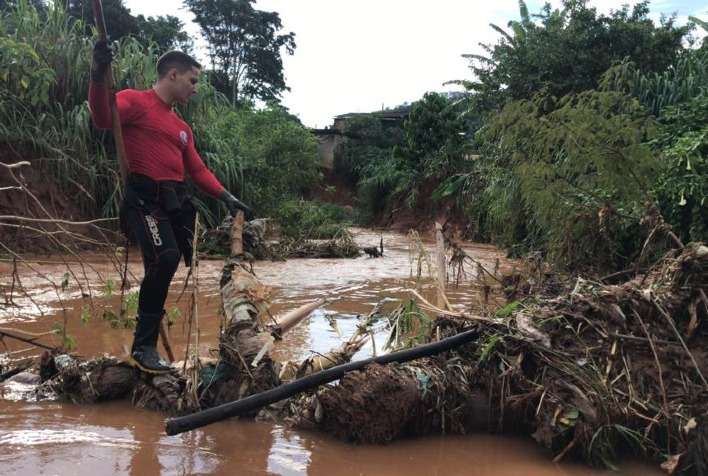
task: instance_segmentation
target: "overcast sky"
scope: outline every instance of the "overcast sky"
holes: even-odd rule
[[[331,125],[333,117],[352,112],[370,112],[416,101],[429,91],[447,91],[460,89],[453,86],[443,87],[446,81],[472,78],[467,61],[460,56],[467,53],[483,53],[478,43],[495,43],[500,36],[488,25],[493,24],[505,28],[509,20],[519,20],[518,0],[256,0],[255,9],[279,12],[284,32],[294,32],[297,47],[294,56],[283,56],[286,83],[292,90],[283,94],[283,104],[307,126],[321,128]],[[155,16],[168,14],[179,17],[192,35],[198,34],[198,27],[192,21],[193,16],[182,5],[182,0],[163,0],[152,2],[141,0],[123,0],[133,15]],[[708,21],[708,0],[653,0],[648,4],[653,15],[678,13],[678,24],[685,24],[688,14]],[[636,1],[591,0],[590,4],[603,13],[624,4],[635,5]],[[526,1],[530,14],[538,13],[543,2]],[[204,60],[207,56],[197,49],[197,59]],[[560,1],[552,0],[551,5],[559,5]]]

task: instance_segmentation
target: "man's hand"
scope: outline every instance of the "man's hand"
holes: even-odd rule
[[[225,204],[232,216],[234,216],[238,210],[242,210],[244,213],[246,221],[253,219],[255,215],[254,211],[248,206],[234,197],[233,195],[226,190],[223,190],[220,194],[218,198]]]
[[[94,46],[93,53],[93,62],[91,72],[91,78],[94,82],[101,83],[105,82],[105,75],[109,65],[110,65],[114,58],[114,53],[109,39],[103,39],[97,41]]]

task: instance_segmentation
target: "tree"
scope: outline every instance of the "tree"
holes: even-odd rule
[[[112,39],[117,40],[124,37],[137,35],[139,31],[138,25],[136,19],[131,15],[130,10],[124,5],[123,0],[102,0],[102,6],[107,33]],[[86,28],[85,35],[91,36],[91,26],[95,24],[92,0],[67,0],[65,4],[69,15],[75,18],[84,20],[86,23]]]
[[[41,0],[28,0],[23,3],[31,5],[39,12],[43,12],[47,9],[46,3]],[[0,0],[0,12],[4,10],[17,7],[20,2],[16,0]]]
[[[684,241],[704,241],[708,236],[708,152],[708,94],[702,92],[687,101],[668,107],[663,115],[660,133],[655,145],[657,149],[663,152],[663,160],[659,180],[653,191],[665,220],[673,226],[676,234]]]
[[[403,145],[394,149],[394,154],[410,163],[423,180],[445,178],[459,168],[464,155],[463,147],[466,124],[458,112],[454,110],[454,102],[439,93],[426,93],[421,100],[414,103],[404,124],[405,138]]]
[[[499,107],[508,99],[530,99],[541,90],[560,99],[564,95],[596,88],[601,77],[613,64],[628,58],[646,73],[662,72],[671,64],[683,48],[682,41],[690,30],[689,26],[678,27],[674,25],[675,18],[662,19],[657,27],[649,17],[648,1],[636,4],[630,13],[628,5],[607,15],[598,15],[596,9],[588,6],[588,0],[563,0],[561,9],[552,10],[548,3],[537,15],[529,15],[525,3],[520,0],[521,21],[509,22],[512,34],[492,25],[503,36],[495,46],[483,45],[489,56],[468,55],[476,80],[464,83],[476,93],[477,106],[487,110]]]
[[[548,95],[538,95],[531,101],[524,100],[510,101],[490,120],[483,132],[489,148],[484,158],[487,185],[483,193],[487,214],[485,218],[491,237],[508,245],[521,243],[547,254],[550,261],[570,267],[595,266],[602,269],[619,269],[636,256],[641,247],[640,220],[643,215],[644,200],[656,182],[659,159],[646,143],[656,135],[656,123],[633,98],[618,92],[588,90],[582,93],[566,95],[556,102]]]
[[[163,53],[169,50],[175,49],[190,53],[193,48],[193,40],[184,29],[184,24],[176,17],[171,15],[159,16],[155,17],[151,16],[146,18],[144,15],[138,15],[136,21],[139,31],[139,38],[142,44],[147,45],[147,41],[154,41],[158,46],[159,52]]]
[[[228,96],[234,105],[251,100],[277,100],[282,92],[289,90],[285,82],[281,54],[283,48],[287,54],[292,55],[296,46],[294,41],[295,33],[277,34],[282,28],[281,20],[277,12],[267,12],[254,9],[252,5],[256,0],[185,0],[184,4],[195,16],[195,22],[200,26],[201,32],[207,42],[207,49],[214,72],[214,82],[218,89]]]
[[[187,52],[191,52],[193,45],[193,40],[184,29],[184,25],[177,17],[170,15],[151,17],[140,15],[134,17],[129,9],[124,5],[123,0],[102,0],[102,5],[107,32],[112,40],[117,40],[131,36],[137,38],[144,47],[151,41],[155,42],[158,46],[158,54],[171,49],[177,49]],[[89,37],[92,33],[91,28],[95,23],[92,0],[65,0],[64,4],[70,16],[84,20],[86,24],[85,34]]]

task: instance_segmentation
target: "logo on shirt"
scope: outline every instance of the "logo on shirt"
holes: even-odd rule
[[[186,145],[188,144],[188,136],[186,132],[187,131],[180,131],[180,138],[183,144]]]

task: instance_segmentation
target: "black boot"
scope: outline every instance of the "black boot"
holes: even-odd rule
[[[160,358],[157,348],[157,343],[159,332],[159,325],[164,313],[154,314],[139,312],[137,320],[133,343],[131,351],[131,361],[137,368],[146,373],[158,375],[169,374],[174,368]]]

